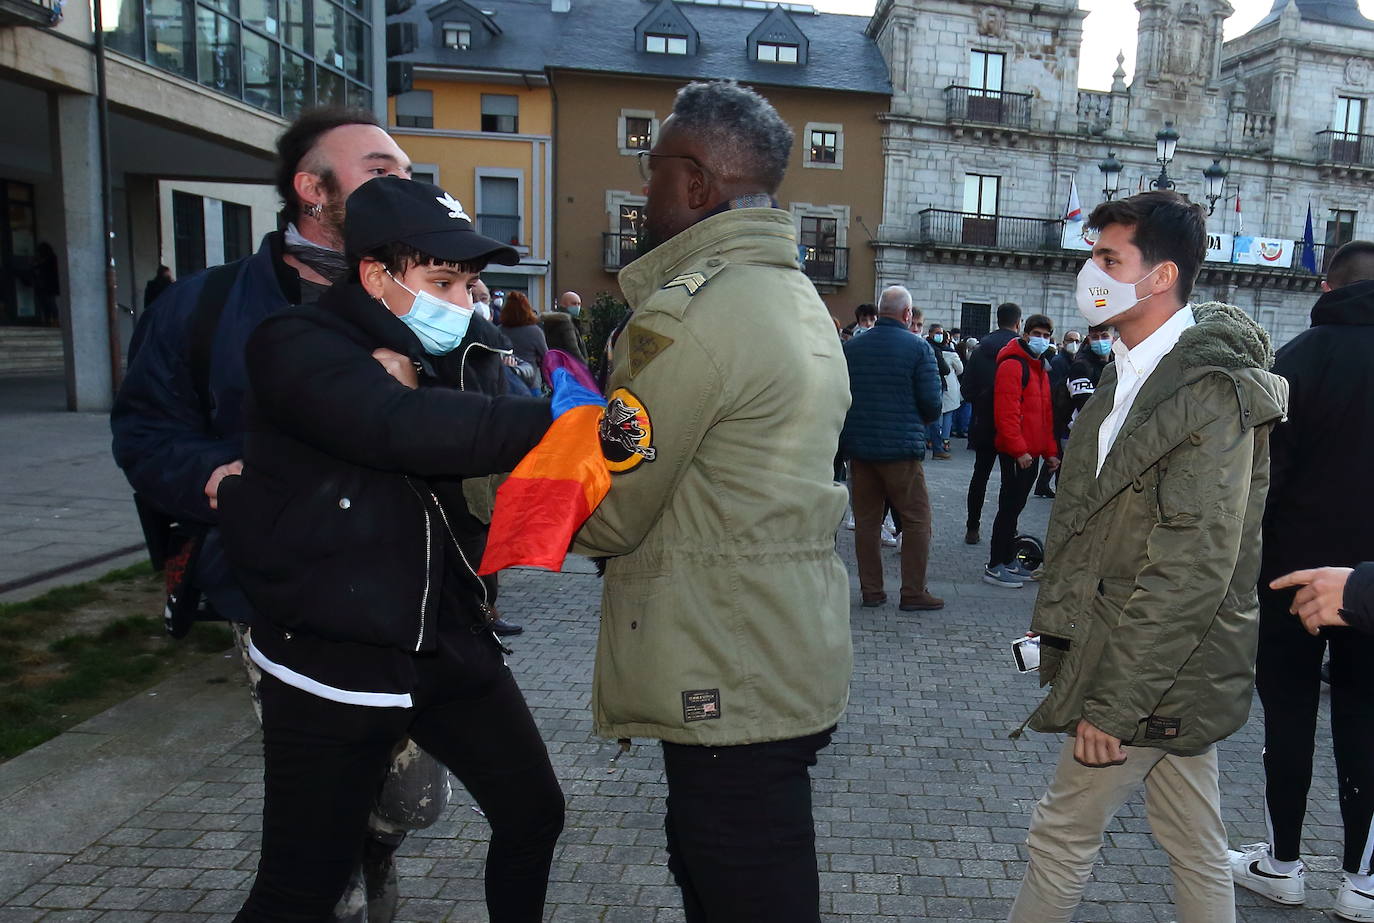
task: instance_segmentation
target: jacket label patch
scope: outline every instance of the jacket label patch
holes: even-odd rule
[[[649,413],[643,402],[630,389],[618,388],[610,397],[599,427],[599,436],[609,471],[614,475],[632,471],[645,461],[654,462],[657,453],[652,444],[652,425]]]
[[[721,715],[720,708],[720,689],[709,689],[707,690],[687,690],[682,692],[683,712],[684,722],[719,719]]]
[[[707,284],[708,278],[698,271],[679,275],[662,286],[662,291],[677,287],[685,288],[689,295],[695,295],[700,288]]]
[[[641,330],[632,331],[629,348],[630,376],[635,377],[654,359],[675,342],[671,338],[651,331]]]
[[[1177,737],[1180,732],[1181,718],[1152,715],[1147,720],[1145,739],[1168,739]]]

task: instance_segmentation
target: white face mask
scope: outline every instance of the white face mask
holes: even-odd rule
[[[1135,283],[1119,281],[1111,277],[1093,260],[1089,258],[1078,273],[1075,297],[1079,311],[1090,326],[1098,326],[1123,313],[1145,299],[1137,296],[1135,286],[1157,272],[1160,266],[1156,267]]]
[[[1066,341],[1063,348],[1065,353],[1071,356],[1076,354],[1080,347],[1079,341]]]
[[[481,317],[485,320],[490,321],[491,315],[489,303],[484,301],[474,301],[473,306],[473,310]]]

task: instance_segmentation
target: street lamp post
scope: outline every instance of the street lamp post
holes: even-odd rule
[[[1165,121],[1165,127],[1156,134],[1157,152],[1157,160],[1161,167],[1159,176],[1153,181],[1154,188],[1161,190],[1173,189],[1174,184],[1167,173],[1167,167],[1174,157],[1179,138],[1178,132],[1174,129],[1172,121]]]
[[[1108,157],[1099,163],[1098,167],[1102,174],[1104,183],[1103,196],[1106,201],[1112,200],[1119,190],[1120,176],[1123,170],[1123,166],[1113,151],[1109,151]]]
[[[1220,163],[1218,158],[1214,158],[1213,163],[1202,171],[1205,183],[1205,196],[1208,202],[1208,216],[1212,215],[1217,202],[1224,194],[1224,186],[1228,172]]]

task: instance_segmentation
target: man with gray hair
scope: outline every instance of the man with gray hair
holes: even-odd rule
[[[607,558],[592,707],[598,735],[661,739],[668,790],[666,828],[670,869],[682,891],[687,923],[819,923],[819,889],[809,775],[846,705],[852,664],[847,573],[833,546],[847,496],[833,480],[833,457],[849,398],[844,362],[828,311],[799,267],[793,218],[773,201],[791,153],[792,131],[765,99],[731,81],[683,87],[655,145],[639,159],[648,185],[645,232],[651,250],[620,272],[620,287],[635,311],[616,348],[600,438],[613,478],[609,493],[576,538],[575,551]]]
[[[861,605],[870,608],[886,604],[880,545],[880,530],[886,504],[891,506],[902,526],[900,611],[925,611],[942,609],[943,601],[929,592],[926,583],[932,515],[922,464],[925,453],[926,425],[940,418],[942,392],[937,360],[929,343],[909,331],[914,312],[910,292],[900,285],[884,289],[878,303],[879,318],[870,332],[843,345],[853,399],[840,440],[840,451],[850,462],[855,550],[860,582]]]

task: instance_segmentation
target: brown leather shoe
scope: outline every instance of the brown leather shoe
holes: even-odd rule
[[[887,602],[887,596],[885,594],[875,597],[866,597],[861,600],[861,606],[865,608],[874,608],[883,605]]]
[[[927,591],[909,600],[903,600],[899,606],[899,611],[932,611],[942,609],[945,604],[944,600],[933,595]]]

